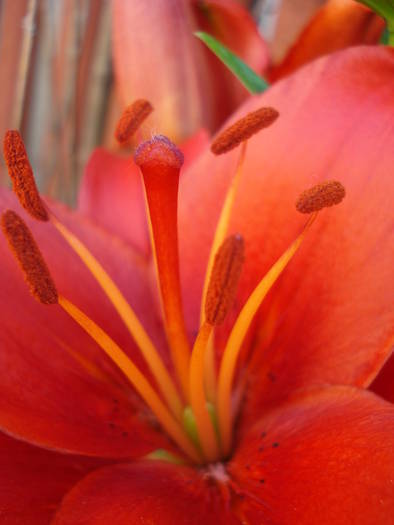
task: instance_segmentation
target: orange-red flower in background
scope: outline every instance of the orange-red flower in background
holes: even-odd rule
[[[198,29],[208,30],[241,56],[255,70],[262,71],[268,66],[268,50],[249,12],[234,0],[157,0],[151,4],[114,0],[113,5],[113,30],[115,71],[124,105],[137,98],[143,97],[149,99],[155,108],[155,112],[150,121],[151,127],[156,128],[176,141],[186,138],[202,126],[215,131],[224,120],[247,96],[247,92],[217,58],[194,37],[193,32]]]
[[[302,32],[296,41],[286,54],[281,63],[273,67],[269,74],[270,80],[275,81],[291,73],[312,60],[327,54],[352,46],[364,44],[377,44],[383,32],[385,24],[384,20],[369,9],[354,0],[328,0],[317,12]]]
[[[23,469],[2,458],[15,483],[27,487],[26,472],[30,472],[29,496],[34,484],[38,505],[27,508],[22,491],[11,499],[0,492],[2,506],[15,524],[19,518],[12,509],[24,512],[24,523],[47,523],[56,511],[53,524],[124,524],[144,520],[162,524],[317,523],[390,523],[393,515],[394,407],[363,388],[368,387],[391,352],[393,319],[391,270],[393,219],[391,211],[393,134],[392,127],[394,56],[391,49],[357,48],[322,59],[273,87],[264,95],[249,101],[233,119],[264,106],[275,108],[281,114],[274,124],[251,139],[241,151],[241,174],[228,233],[240,232],[245,239],[245,261],[234,309],[216,335],[219,359],[235,316],[261,278],[298,235],[306,220],[294,208],[295,197],[307,188],[331,179],[342,181],[347,196],[337,208],[322,211],[308,231],[299,250],[272,289],[257,317],[238,361],[236,382],[244,393],[229,459],[198,467],[145,458],[157,448],[180,454],[127,382],[86,333],[73,323],[60,306],[40,306],[30,297],[3,239],[0,244],[3,269],[1,276],[1,367],[9,372],[0,377],[0,429],[31,444],[27,446],[5,438],[11,454],[20,445]],[[62,231],[62,223],[85,243],[112,278],[136,312],[166,365],[169,361],[147,258],[132,248],[140,243],[141,235],[132,228],[139,211],[122,200],[106,199],[103,191],[100,202],[124,219],[131,228],[125,243],[112,232],[113,218],[107,222],[107,231],[53,203],[49,203],[51,223],[38,224],[21,213],[37,239],[58,290],[101,326],[150,380],[150,372],[124,326],[86,268],[54,230]],[[190,337],[199,326],[200,298],[208,255],[221,206],[238,161],[238,150],[216,157],[197,146],[198,154],[180,179],[179,223],[180,263],[187,330]],[[109,176],[108,185],[127,185],[123,167]],[[2,208],[20,209],[11,194],[1,192]],[[50,465],[44,473],[38,469],[45,454]],[[57,490],[49,491],[52,475],[56,471]],[[140,149],[137,163],[147,168]],[[132,179],[130,194],[138,199]]]

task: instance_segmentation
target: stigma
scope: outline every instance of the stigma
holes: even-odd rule
[[[216,362],[215,331],[233,308],[244,261],[245,243],[241,233],[229,235],[229,225],[239,181],[242,176],[248,141],[257,133],[273,124],[280,114],[273,108],[260,108],[224,130],[213,142],[211,148],[214,154],[223,154],[239,146],[240,150],[233,177],[225,196],[208,258],[202,294],[200,321],[196,337],[192,341],[187,331],[183,310],[178,243],[178,189],[183,160],[182,152],[166,137],[158,135],[138,146],[134,153],[134,161],[140,169],[146,197],[148,221],[159,294],[161,299],[163,330],[166,336],[174,373],[168,370],[143,324],[103,266],[94,255],[51,211],[40,197],[21,136],[16,130],[7,132],[4,142],[4,154],[15,193],[24,209],[35,219],[50,222],[90,272],[115,309],[138,348],[150,371],[149,378],[145,376],[108,333],[59,290],[32,234],[25,222],[12,210],[3,211],[1,222],[2,229],[32,294],[41,304],[58,306],[95,341],[98,346],[116,365],[153,413],[163,429],[177,446],[182,461],[199,465],[215,465],[231,456],[236,428],[237,409],[232,401],[235,390],[243,396],[245,384],[237,385],[239,355],[256,314],[268,293],[296,254],[321,210],[340,203],[346,194],[340,181],[327,181],[305,191],[296,200],[296,210],[308,216],[301,231],[261,279],[242,306],[231,329],[218,366]],[[127,144],[153,109],[148,101],[140,100],[127,107],[119,122],[115,135],[120,143]]]

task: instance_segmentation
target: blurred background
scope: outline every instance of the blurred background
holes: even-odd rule
[[[117,71],[125,58],[116,58],[116,43],[119,54],[133,54],[121,40],[123,14],[122,9],[137,3],[147,5],[150,1],[118,0],[0,0],[0,132],[2,137],[6,129],[19,129],[24,138],[39,186],[45,194],[59,198],[70,205],[75,204],[77,188],[89,155],[96,145],[104,145],[112,150],[117,148],[112,136],[115,123],[125,103],[130,102],[135,93],[125,92],[122,72]],[[239,2],[253,18],[269,49],[269,61],[275,63],[281,60],[306,23],[321,5],[324,0],[233,0]],[[231,101],[215,120],[207,120],[201,112],[185,129],[168,131],[174,140],[184,140],[201,125],[214,130],[234,107],[241,102],[246,93],[235,96],[233,92]],[[160,48],[162,35],[156,31],[152,22],[153,40],[143,40],[141,35],[146,34],[147,28],[142,26],[147,23],[139,12],[139,24],[130,28],[131,36],[146,46],[156,45]],[[197,5],[202,14],[204,2],[190,0],[168,0],[166,5],[173,4],[185,15],[184,3]],[[187,15],[191,30],[200,27],[198,16],[188,10]],[[137,52],[130,66],[141,72],[141,83],[146,82]],[[165,82],[165,70],[158,72],[157,83]],[[3,164],[0,173],[2,184],[8,184]],[[203,75],[202,65],[197,62],[194,66],[199,75]],[[168,72],[173,72],[173,64],[168,63]],[[160,0],[150,0],[155,7]],[[162,121],[157,124],[162,132]],[[190,53],[189,61],[195,60]]]

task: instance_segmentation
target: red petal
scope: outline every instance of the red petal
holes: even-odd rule
[[[360,47],[341,52],[315,62],[298,73],[274,86],[265,94],[250,101],[235,118],[260,106],[272,106],[279,110],[280,116],[275,124],[250,140],[243,177],[236,201],[230,232],[240,232],[245,238],[246,260],[239,288],[238,308],[263,275],[297,235],[306,219],[296,212],[294,202],[301,191],[324,179],[339,179],[348,193],[343,203],[335,208],[322,211],[306,240],[274,290],[264,312],[271,306],[273,341],[264,345],[255,338],[260,362],[255,364],[255,392],[256,410],[260,410],[260,400],[273,401],[299,386],[319,382],[368,385],[388,356],[394,323],[392,303],[394,281],[392,275],[393,215],[391,211],[394,180],[392,174],[394,139],[390,117],[394,104],[390,86],[394,77],[394,55],[392,49]],[[180,249],[187,309],[191,329],[197,325],[202,277],[213,232],[226,186],[235,169],[237,153],[215,157],[207,152],[181,182],[180,209]],[[268,330],[263,318],[259,325],[260,331]]]
[[[329,0],[316,14],[280,64],[272,69],[270,76],[271,80],[276,80],[289,74],[308,62],[319,57],[335,51],[359,44],[377,44],[384,29],[384,20],[365,7],[352,0]]]
[[[90,471],[104,465],[103,460],[92,459],[69,455],[63,455],[51,452],[28,445],[0,433],[0,497],[1,521],[2,525],[44,525],[49,524],[64,494],[70,490],[72,486]]]
[[[102,352],[77,325],[72,322],[58,306],[42,306],[30,296],[20,271],[1,234],[0,239],[0,258],[2,262],[0,277],[0,303],[1,319],[0,342],[0,368],[3,372],[0,376],[0,428],[35,443],[48,447],[80,453],[114,456],[137,456],[167,444],[167,440],[145,422],[147,417],[141,414],[141,404],[123,377],[105,357]],[[93,279],[51,226],[29,220],[10,194],[3,191],[0,195],[0,209],[12,207],[26,219],[36,237],[60,291],[85,311],[117,341],[142,369],[140,357],[130,337]],[[151,335],[155,336],[155,319],[148,314],[155,311],[150,299],[145,268],[131,251],[98,230],[62,209],[56,207],[57,215],[88,244],[120,286],[132,304],[137,306],[138,313],[144,313],[144,321]]]
[[[244,438],[229,466],[229,471],[245,498],[240,506],[245,518],[245,522],[251,525],[263,523],[280,523],[306,525],[352,524],[363,525],[392,523],[394,514],[393,480],[394,464],[394,408],[368,392],[344,387],[337,387],[298,395],[289,402],[264,416]]]
[[[205,150],[208,145],[210,141],[210,137],[209,133],[206,129],[202,128],[195,133],[188,139],[183,142],[180,147],[184,155],[184,163],[182,167],[181,174],[192,165]]]
[[[130,157],[119,156],[103,149],[97,149],[92,154],[85,169],[85,173],[80,188],[78,206],[79,210],[100,226],[135,246],[141,253],[149,254],[149,238],[146,219],[143,189],[139,170]]]
[[[123,102],[127,104],[138,97],[152,101],[155,111],[150,118],[151,127],[170,137],[173,141],[178,142],[203,126],[214,130],[239,104],[247,96],[247,92],[239,86],[239,82],[220,65],[217,60],[192,33],[198,28],[197,13],[201,15],[202,9],[196,2],[172,0],[157,0],[151,4],[115,0],[113,14],[113,33],[115,70]],[[208,24],[211,34],[220,33],[228,41],[230,33],[237,49],[242,50],[253,65],[261,67],[267,60],[266,48],[246,11],[232,2],[217,1],[204,3],[204,7],[213,17],[214,25]],[[205,27],[208,21],[204,17]]]
[[[370,390],[387,400],[394,403],[394,354],[391,355],[371,385]]]
[[[240,523],[229,515],[217,489],[193,469],[155,461],[104,468],[88,476],[72,489],[66,497],[54,521],[54,525],[106,525],[111,522],[120,525],[128,525],[132,523],[148,523],[164,525],[201,525],[235,525]]]

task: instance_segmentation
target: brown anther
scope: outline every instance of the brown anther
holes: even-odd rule
[[[10,248],[18,262],[23,272],[32,294],[38,301],[44,304],[54,304],[58,302],[58,294],[48,268],[36,243],[29,229],[22,219],[13,210],[8,210],[2,214],[1,223],[2,229],[8,241]]]
[[[210,280],[206,298],[205,309],[206,321],[212,325],[220,325],[224,320],[228,311],[232,305],[235,297],[236,291],[244,260],[244,243],[243,238],[239,235],[234,235],[227,238],[223,243],[216,254]]]
[[[211,145],[211,150],[216,156],[227,152],[237,147],[239,144],[248,139],[261,130],[271,125],[278,118],[279,114],[276,109],[269,107],[264,107],[248,114],[223,131],[213,142]]]
[[[179,170],[183,164],[184,160],[182,152],[166,137],[162,135],[156,135],[151,140],[141,143],[136,150],[134,156],[135,163],[142,168],[145,166],[151,166],[166,167]]]
[[[296,209],[301,213],[307,214],[321,210],[323,208],[332,206],[340,203],[345,196],[345,189],[339,181],[330,180],[319,184],[301,193],[296,202]]]
[[[153,108],[149,101],[142,99],[138,99],[128,106],[124,111],[118,122],[115,132],[115,138],[120,144],[124,144],[131,138],[141,125],[146,118],[150,115],[153,110]]]
[[[35,182],[33,173],[21,135],[15,130],[10,130],[6,132],[4,140],[4,157],[13,186],[13,191],[17,196],[20,203],[29,214],[36,219],[44,221],[48,221],[48,213],[39,195]]]

